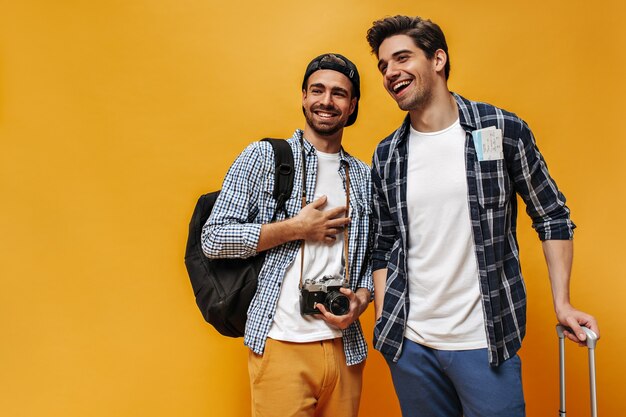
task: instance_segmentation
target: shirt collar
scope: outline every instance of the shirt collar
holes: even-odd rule
[[[304,151],[307,156],[313,153],[315,153],[315,149],[313,145],[309,141],[304,138],[303,134],[303,130],[297,129],[294,133],[293,138],[297,140],[299,147],[301,142],[304,144]],[[351,157],[349,153],[344,150],[343,145],[339,151],[340,161],[344,164],[348,164]],[[302,138],[302,142],[301,141]]]
[[[461,96],[453,92],[451,93],[454,97],[458,107],[459,113],[459,120],[461,125],[467,130],[476,130],[475,120],[471,116],[471,110],[469,101],[468,101]]]
[[[459,112],[459,121],[465,130],[476,130],[474,119],[471,116],[471,111],[469,102],[461,96],[453,92],[451,92],[456,102]],[[393,139],[393,144],[392,148],[396,148],[405,141],[406,141],[409,136],[410,130],[410,116],[408,112],[401,126],[395,133]]]

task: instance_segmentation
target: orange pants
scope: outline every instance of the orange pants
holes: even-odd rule
[[[267,338],[264,355],[257,355],[250,350],[248,364],[252,402],[252,417],[357,417],[361,392],[364,362],[351,366],[346,365],[342,339],[338,338],[324,341],[305,343],[284,342]]]

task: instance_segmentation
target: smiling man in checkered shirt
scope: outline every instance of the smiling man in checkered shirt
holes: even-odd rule
[[[471,101],[449,91],[447,82],[451,66],[443,31],[433,22],[418,17],[397,16],[375,21],[366,37],[377,59],[385,89],[407,115],[402,126],[379,144],[373,158],[372,175],[375,242],[373,256],[376,312],[375,347],[383,353],[388,362],[403,415],[423,417],[524,417],[525,413],[518,353],[526,329],[526,294],[520,267],[516,234],[517,194],[522,198],[543,246],[551,282],[557,321],[574,329],[567,337],[576,342],[586,340],[579,323],[599,333],[595,318],[572,307],[569,298],[573,229],[565,199],[550,176],[544,160],[526,123],[511,113],[487,104]]]
[[[259,274],[257,291],[248,310],[244,342],[250,348],[248,360],[253,416],[357,417],[360,400],[363,368],[368,349],[358,319],[368,305],[372,291],[370,221],[371,184],[369,167],[346,152],[342,146],[343,128],[356,122],[360,92],[360,79],[356,66],[341,54],[325,54],[316,58],[307,66],[302,86],[302,105],[306,123],[303,131],[298,129],[288,141],[293,153],[295,174],[293,192],[285,204],[287,215],[279,210],[277,221],[271,222],[277,202],[272,198],[274,182],[274,159],[271,147],[267,142],[256,142],[247,147],[230,168],[218,199],[203,231],[202,244],[205,254],[212,258],[244,258],[266,251],[264,264]],[[318,303],[317,307],[322,314],[301,315],[300,283],[308,279],[318,279],[327,276],[348,280],[349,287],[340,289],[349,302],[347,314],[334,310],[337,316]],[[303,176],[306,182],[306,207],[300,198],[303,194]],[[344,235],[349,244],[344,247]],[[349,218],[345,215],[349,204]]]

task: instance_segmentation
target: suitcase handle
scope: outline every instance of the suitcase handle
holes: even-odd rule
[[[592,330],[584,326],[581,326],[587,337],[586,342],[588,349],[595,349],[597,343],[598,337]],[[565,337],[563,331],[565,330],[573,334],[575,333],[570,327],[564,326],[558,323],[556,327],[559,339],[564,339]]]
[[[598,336],[590,329],[584,326],[581,326],[587,337],[586,342],[588,348],[589,366],[590,399],[591,405],[591,413],[592,417],[597,417],[596,377],[595,366],[595,350],[598,340]],[[560,393],[560,400],[559,417],[566,417],[565,405],[566,401],[565,394],[565,339],[564,330],[574,333],[571,328],[558,324],[556,328],[559,339],[559,359]]]

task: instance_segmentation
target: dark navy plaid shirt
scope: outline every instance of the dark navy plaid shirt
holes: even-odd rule
[[[516,239],[517,193],[523,199],[526,209],[541,240],[559,239],[563,240],[572,239],[574,227],[564,197],[549,174],[546,164],[536,145],[532,132],[524,121],[513,114],[488,104],[470,101],[453,93],[459,109],[460,124],[466,132],[465,149],[465,161],[468,189],[468,201],[477,260],[490,363],[494,366],[515,355],[521,346],[526,324],[526,291],[520,268],[518,244]],[[406,199],[408,142],[410,120],[408,115],[401,127],[379,144],[373,157],[372,174],[373,200],[372,206],[375,237],[373,257],[373,270],[388,268],[382,316],[376,323],[374,334],[374,347],[396,362],[401,354],[409,302],[407,286],[408,220]],[[470,132],[492,126],[502,130],[504,159],[479,161]]]
[[[268,142],[253,142],[241,153],[229,170],[224,180],[222,190],[202,233],[202,247],[205,254],[212,258],[245,258],[255,255],[262,224],[271,222],[276,208],[276,201],[273,196],[275,163],[272,147]],[[349,164],[350,188],[350,210],[351,222],[348,228],[349,233],[350,287],[354,292],[359,288],[365,288],[373,292],[371,261],[371,194],[370,167],[341,149],[339,173],[345,186],[345,166]],[[244,343],[257,354],[263,354],[267,336],[271,327],[285,271],[294,261],[300,247],[300,241],[292,241],[268,250],[258,280],[258,288],[249,308],[244,338]],[[292,138],[288,139],[294,156],[295,174],[292,196],[284,203],[289,217],[294,217],[301,209],[302,181],[302,155],[300,145],[302,130],[296,130]],[[367,357],[367,345],[358,319],[342,332],[344,349],[347,365],[361,363]],[[317,173],[317,155],[313,146],[304,139],[306,159],[307,202],[310,203],[314,195]],[[285,220],[285,212],[279,211],[275,220]]]

